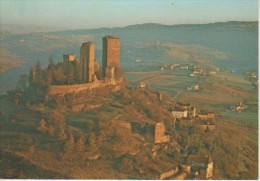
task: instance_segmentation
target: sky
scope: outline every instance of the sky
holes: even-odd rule
[[[235,21],[258,21],[258,0],[170,0],[99,0],[93,1],[95,0],[0,0],[0,24],[15,24],[32,25],[54,27],[63,27],[71,29],[84,28],[115,27],[119,27],[136,24],[149,23],[157,23],[170,25],[179,24],[199,24],[216,22]]]

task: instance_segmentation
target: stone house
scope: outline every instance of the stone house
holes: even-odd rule
[[[192,107],[191,104],[184,104],[177,102],[176,107],[184,110],[187,110],[187,117],[191,118],[192,117],[196,117],[196,109],[193,105]]]
[[[180,67],[181,70],[188,70],[189,68],[189,64],[181,64]]]
[[[165,135],[165,129],[166,131],[164,123],[156,123],[155,126],[154,141],[154,143],[162,143],[169,142],[170,138],[169,135]]]
[[[198,66],[194,66],[193,69],[193,74],[200,74],[204,71],[203,70],[202,68]]]
[[[178,108],[180,107],[175,107],[173,111],[172,109],[172,113],[171,111],[173,118],[187,118],[188,116],[188,111],[186,109]]]
[[[210,71],[209,70],[208,75],[217,75],[217,71]]]

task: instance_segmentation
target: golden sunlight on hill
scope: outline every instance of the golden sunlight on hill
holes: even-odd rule
[[[0,62],[0,73],[3,73],[13,68],[15,68],[21,66],[23,64],[24,60],[20,57],[10,52],[4,48],[0,46],[0,53],[1,57]]]

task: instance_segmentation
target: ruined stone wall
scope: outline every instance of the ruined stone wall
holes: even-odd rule
[[[76,61],[76,56],[73,54],[63,54],[63,61],[72,61],[70,62],[75,61]]]
[[[76,93],[81,91],[93,89],[99,87],[103,87],[107,85],[102,82],[104,81],[95,81],[97,82],[81,84],[65,85],[51,85],[49,88],[48,94],[50,95],[61,94]]]
[[[103,88],[101,87],[111,86],[112,84],[113,88],[111,90],[112,92],[116,92],[120,90],[121,89],[120,82],[115,82],[117,81],[110,83],[112,82],[105,82],[102,80],[96,80],[90,83],[79,84],[67,85],[52,85],[49,87],[48,94],[51,95],[63,94],[76,93],[82,91],[89,90],[97,88]]]
[[[155,126],[155,132],[154,143],[163,143],[168,142],[170,138],[169,135],[165,135],[165,127],[163,123],[157,123]]]
[[[213,162],[210,162],[208,165],[206,172],[206,179],[212,178],[213,176]]]

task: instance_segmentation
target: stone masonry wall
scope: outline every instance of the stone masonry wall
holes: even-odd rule
[[[102,82],[104,81],[97,81],[95,82],[82,84],[66,85],[51,85],[49,89],[48,94],[51,95],[62,94],[75,93],[86,90],[90,90],[95,88],[102,87],[106,86],[107,85]]]

